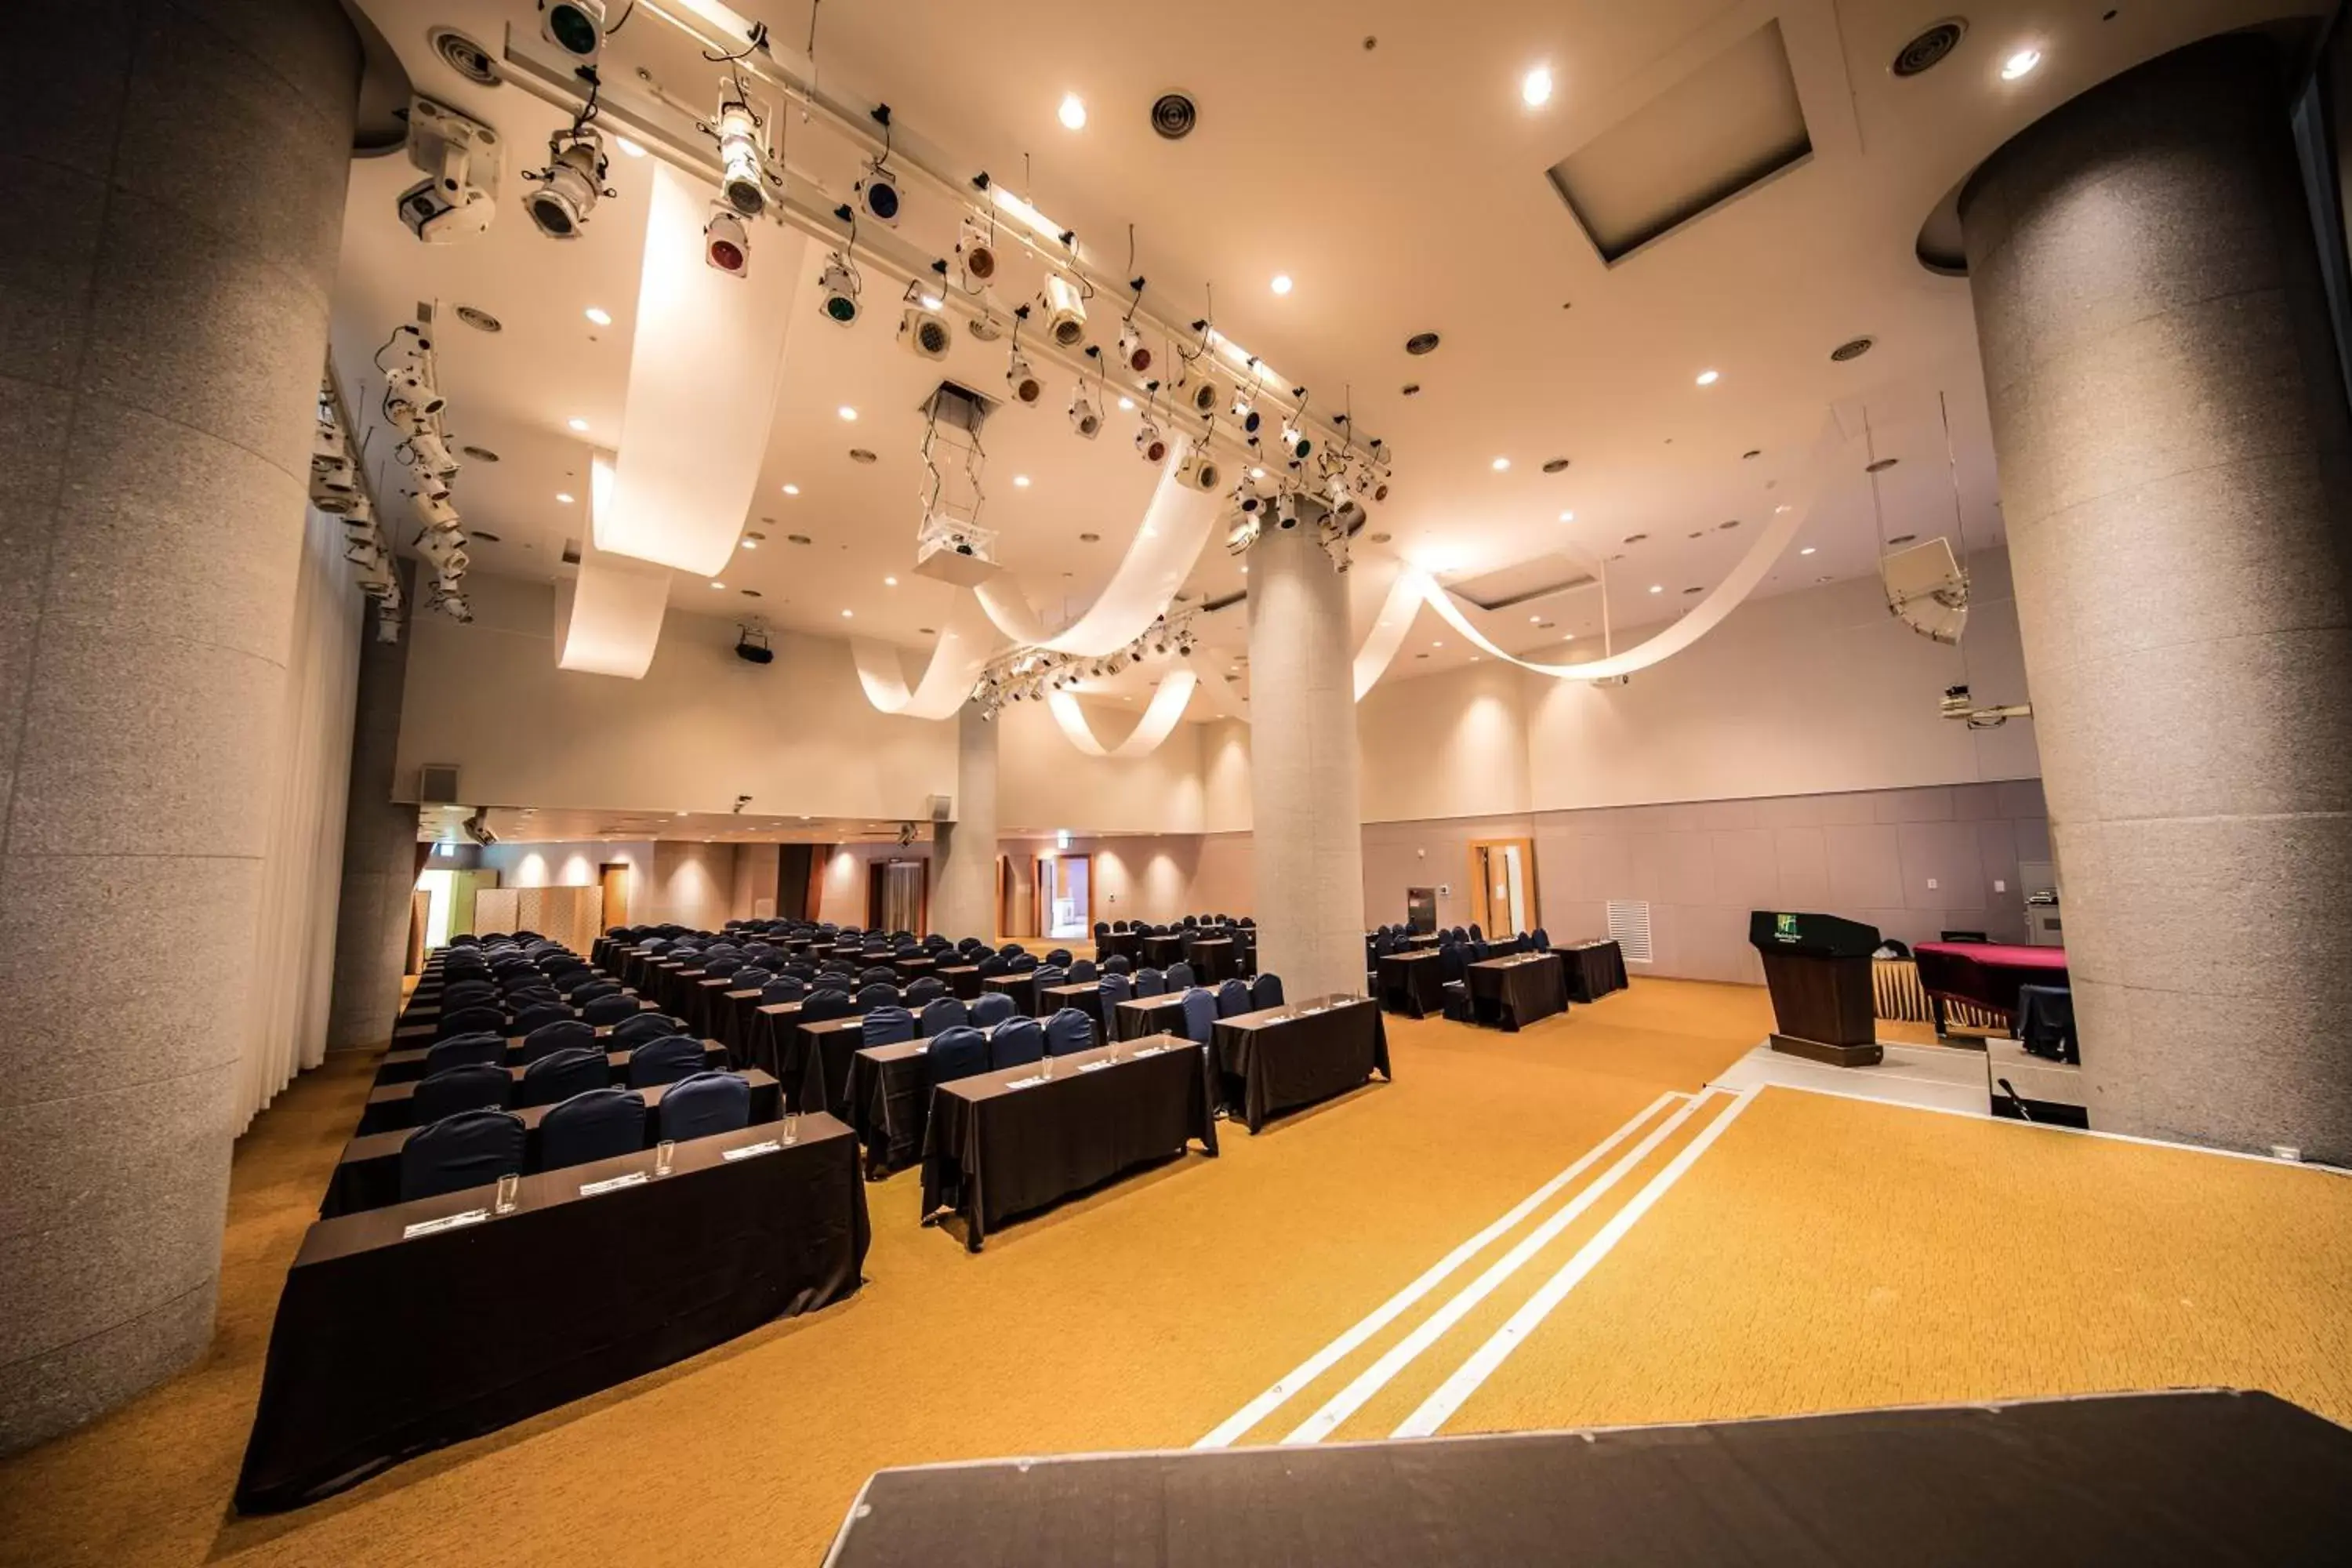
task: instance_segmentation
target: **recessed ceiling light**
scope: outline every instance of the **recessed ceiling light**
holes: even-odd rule
[[[886,586],[896,587],[898,584],[898,580],[894,576],[887,576],[884,580]]]
[[[573,504],[575,498],[570,492],[558,492],[555,497],[559,503],[569,505]]]
[[[1082,100],[1076,93],[1066,93],[1058,107],[1057,115],[1065,128],[1074,131],[1084,129],[1087,117],[1086,107]]]
[[[1800,553],[1804,556],[1809,556],[1816,552],[1816,547],[1807,546],[1801,548]]]
[[[1118,405],[1122,412],[1132,411],[1135,406],[1133,400],[1129,397],[1123,395],[1118,400]]]
[[[1013,483],[1016,488],[1029,488],[1031,481],[1029,477],[1024,474],[1016,474],[1013,479]]]
[[[794,483],[786,483],[782,488],[782,493],[789,497],[797,497],[801,492],[800,488]]]
[[[2012,81],[2020,79],[2036,68],[2042,59],[2042,50],[2029,47],[2013,51],[2003,62],[2000,70],[2001,79]]]
[[[1440,335],[1433,331],[1423,331],[1410,336],[1404,344],[1407,353],[1418,356],[1427,355],[1440,346]]]
[[[601,326],[609,326],[613,319],[609,312],[599,307],[591,306],[585,310],[584,314],[592,323]]]
[[[848,405],[841,405],[837,410],[838,416],[843,420],[848,422],[855,422],[858,417],[858,412],[855,407]]]
[[[1776,505],[1774,511],[1776,515],[1784,514],[1790,510],[1790,506],[1786,503]]]
[[[1271,280],[1270,288],[1278,296],[1286,296],[1292,291],[1293,282],[1287,274],[1277,274]]]
[[[1708,386],[1717,383],[1719,378],[1719,372],[1710,368],[1698,374],[1696,379],[1696,384],[1700,386]]]
[[[1663,584],[1653,584],[1648,591],[1653,595],[1663,593]]]
[[[1491,468],[1496,471],[1499,472],[1507,470],[1511,465],[1508,457],[1497,457],[1492,460]]]
[[[574,416],[567,420],[568,427],[576,432],[584,433],[590,429],[589,422],[583,418]]]
[[[1572,510],[1563,510],[1559,515],[1559,520],[1562,523],[1574,521],[1576,513]]]
[[[1443,640],[1433,640],[1432,644],[1432,647],[1441,647],[1444,646]]]
[[[1539,108],[1549,102],[1553,91],[1553,78],[1548,67],[1539,66],[1525,73],[1520,89],[1523,103],[1529,108]]]
[[[721,581],[714,580],[709,583],[709,586],[715,591],[724,589],[727,585]]]
[[[1543,617],[1538,614],[1529,617],[1531,623],[1539,626],[1543,624]]]
[[[746,550],[752,550],[757,548],[757,541],[747,537],[740,542],[740,548]]]
[[[842,618],[852,618],[854,614],[852,610],[845,608],[841,613]]]
[[[644,157],[647,152],[643,145],[625,136],[616,137],[616,145],[623,153],[633,158]]]

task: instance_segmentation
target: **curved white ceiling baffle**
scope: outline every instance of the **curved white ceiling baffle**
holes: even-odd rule
[[[974,590],[990,620],[1005,635],[1020,644],[1081,658],[1105,657],[1125,647],[1148,629],[1168,607],[1192,571],[1216,521],[1223,499],[1220,493],[1194,489],[1177,479],[1178,468],[1193,447],[1189,437],[1180,437],[1172,447],[1141,524],[1112,579],[1086,612],[1061,630],[1049,632],[1017,584],[1001,573]]]
[[[852,637],[853,657],[866,697],[874,707],[884,713],[929,720],[953,718],[971,695],[996,640],[972,598],[959,594],[923,674],[911,692],[906,682],[900,651],[896,646],[863,637]]]
[[[597,547],[704,576],[719,574],[732,557],[770,438],[784,361],[789,307],[807,241],[795,231],[774,225],[761,230],[757,263],[738,278],[705,264],[703,232],[713,192],[662,163],[654,168],[621,447],[612,505],[594,519]]]
[[[1073,694],[1056,690],[1048,695],[1048,705],[1064,735],[1081,752],[1096,757],[1127,758],[1146,755],[1156,750],[1172,732],[1183,714],[1199,679],[1188,668],[1171,670],[1163,679],[1132,732],[1116,746],[1105,747],[1094,734],[1085,714]]]
[[[1425,575],[1409,563],[1402,563],[1353,662],[1353,689],[1356,700],[1360,701],[1386,671],[1402,644],[1418,612],[1428,582]]]
[[[656,650],[667,607],[670,574],[667,568],[600,550],[589,542],[583,545],[575,582],[558,582],[555,604],[555,644],[559,668],[635,679],[644,677]],[[614,472],[612,453],[599,449],[591,453],[590,506],[592,524],[611,504]]]

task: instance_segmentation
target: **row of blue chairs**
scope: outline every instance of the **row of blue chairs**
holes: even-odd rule
[[[654,1114],[637,1093],[601,1084],[565,1098],[548,1110],[539,1125],[539,1170],[556,1170],[637,1152],[646,1147],[649,1121],[662,1140],[680,1142],[740,1130],[750,1121],[750,1085],[739,1073],[698,1071],[669,1085]],[[400,1150],[400,1191],[404,1202],[492,1184],[508,1173],[523,1174],[529,1142],[523,1120],[504,1108],[468,1108],[440,1116],[411,1135]]]
[[[1172,924],[1157,924],[1139,921],[1131,923],[1128,921],[1097,921],[1093,929],[1097,937],[1132,931],[1145,934],[1172,934],[1179,931],[1221,928],[1255,929],[1255,921],[1249,917],[1243,917],[1237,921],[1226,915],[1221,913],[1208,916],[1187,915]]]
[[[430,1065],[412,1093],[412,1121],[420,1126],[465,1109],[551,1105],[589,1089],[607,1086],[611,1077],[606,1052],[593,1046],[564,1046],[526,1063],[519,1079],[503,1064],[504,1038],[486,1037],[496,1041],[496,1055],[435,1068]],[[667,1034],[635,1044],[625,1058],[628,1086],[640,1089],[679,1081],[704,1070],[705,1048],[702,1040],[684,1034]]]

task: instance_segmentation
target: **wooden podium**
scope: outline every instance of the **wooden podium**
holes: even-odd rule
[[[1884,1059],[1876,1037],[1871,956],[1882,939],[1876,928],[1827,915],[1753,910],[1749,942],[1760,953],[1778,1026],[1769,1040],[1773,1049],[1839,1066],[1869,1066]]]

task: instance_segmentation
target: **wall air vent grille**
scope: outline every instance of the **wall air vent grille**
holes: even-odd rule
[[[1966,34],[1968,24],[1964,18],[1953,17],[1935,23],[1906,43],[1894,58],[1889,68],[1896,78],[1916,77],[1943,62],[1957,47]]]
[[[1650,964],[1653,961],[1650,904],[1645,900],[1612,900],[1606,902],[1607,936],[1619,943],[1624,959],[1629,963]]]

